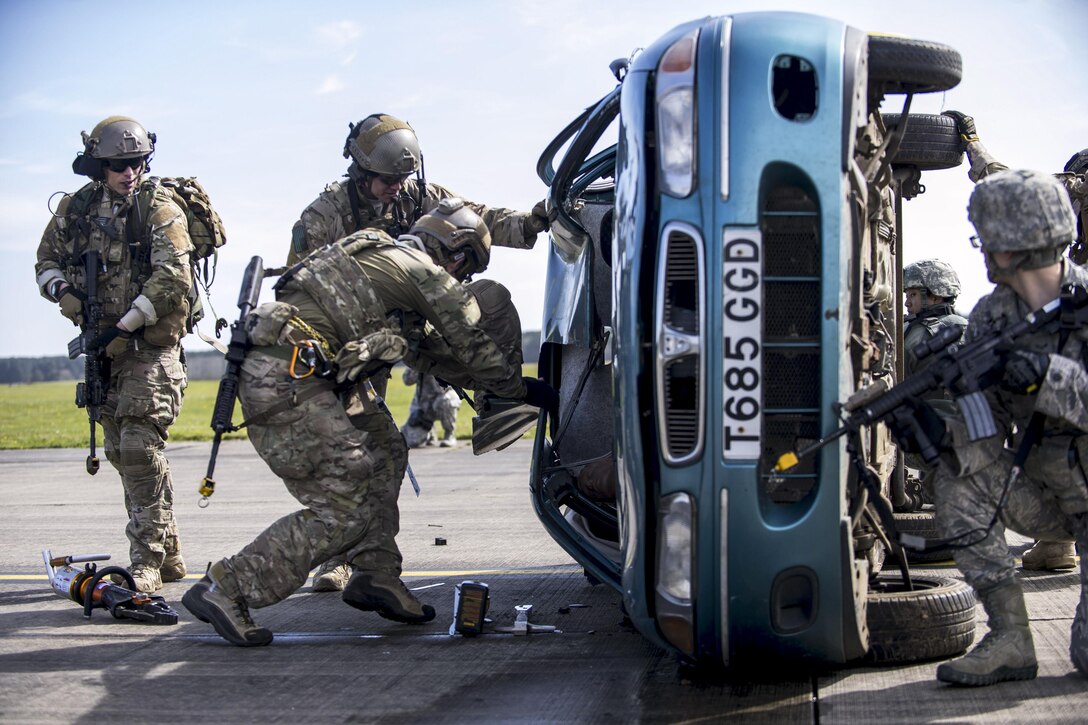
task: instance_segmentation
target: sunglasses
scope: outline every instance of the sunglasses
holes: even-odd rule
[[[145,163],[146,157],[136,157],[134,158],[129,158],[111,159],[105,160],[105,166],[115,173],[119,173],[124,172],[127,168],[137,169],[141,168]]]
[[[404,174],[402,175],[379,175],[379,179],[385,184],[389,186],[399,184],[403,184],[411,174]]]

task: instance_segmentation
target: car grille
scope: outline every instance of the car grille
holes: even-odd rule
[[[822,249],[819,231],[820,219],[817,204],[803,189],[792,185],[778,185],[767,192],[761,223],[764,257],[764,328],[762,377],[764,396],[761,467],[765,489],[771,500],[780,503],[795,502],[808,494],[815,487],[819,453],[808,457],[786,475],[772,478],[768,475],[781,452],[795,450],[819,437],[821,400],[820,326]]]
[[[705,310],[704,263],[701,246],[694,228],[680,224],[669,224],[664,231],[657,273],[656,296],[656,328],[658,332],[656,361],[658,421],[663,456],[668,463],[676,464],[697,456],[702,446],[704,431],[702,404],[704,377],[703,315]]]

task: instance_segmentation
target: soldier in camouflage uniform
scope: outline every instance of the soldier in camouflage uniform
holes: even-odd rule
[[[996,435],[972,442],[960,417],[948,418],[935,485],[938,531],[954,545],[956,564],[977,592],[989,618],[990,633],[966,656],[938,666],[937,679],[955,684],[976,686],[1036,677],[1037,667],[1028,615],[1004,533],[1005,527],[1036,538],[1074,538],[1081,555],[1081,594],[1072,629],[1070,652],[1075,667],[1088,676],[1088,423],[1088,327],[1072,328],[1040,332],[1018,339],[1005,364],[1001,385],[988,388],[986,395],[999,429]],[[967,333],[969,341],[993,335],[1059,296],[1062,284],[1088,285],[1088,271],[1061,256],[1073,237],[1075,222],[1067,193],[1052,176],[1038,172],[1004,170],[981,181],[970,198],[969,213],[984,251],[989,278],[996,283],[993,292],[979,301],[970,315]],[[1030,447],[1020,476],[1011,475],[1013,459],[1026,437]],[[991,529],[996,510],[1000,516]]]
[[[905,304],[908,314],[906,327],[904,333],[905,372],[907,376],[923,371],[939,357],[931,356],[918,360],[913,350],[925,343],[946,327],[957,327],[961,332],[966,328],[967,320],[955,312],[954,305],[960,290],[960,281],[954,269],[948,264],[936,258],[915,262],[906,266],[903,273],[903,285],[906,299]],[[921,457],[908,453],[905,457],[906,464],[920,471],[923,500],[932,502],[932,467],[925,464]],[[936,410],[945,414],[952,414],[955,404],[945,395],[938,391],[925,400]]]
[[[314,253],[288,271],[276,284],[278,302],[262,304],[250,320],[252,348],[242,366],[239,392],[252,444],[304,508],[275,522],[240,552],[212,564],[204,578],[186,593],[182,602],[199,619],[211,623],[221,636],[239,646],[268,645],[273,633],[254,624],[248,609],[269,606],[289,596],[304,583],[312,566],[348,551],[355,572],[342,594],[345,603],[399,622],[420,623],[434,619],[434,608],[420,603],[401,582],[401,555],[394,540],[400,524],[397,501],[407,462],[407,449],[388,411],[371,397],[368,376],[402,359],[417,369],[470,383],[469,387],[552,407],[558,395],[541,381],[528,379],[480,328],[481,308],[463,286],[417,248],[397,243],[381,230],[365,230]],[[335,362],[333,380],[322,374],[321,358]],[[315,352],[302,365],[299,350]]]
[[[410,405],[409,417],[401,429],[409,450],[438,443],[443,447],[456,447],[456,429],[457,416],[461,401],[455,390],[444,385],[431,375],[422,376],[410,368],[406,368],[403,374],[403,381],[406,386],[415,386],[416,390]],[[443,434],[438,442],[433,429],[436,421],[440,422]]]
[[[1077,219],[1077,233],[1069,248],[1068,257],[1080,265],[1088,264],[1088,149],[1084,149],[1071,157],[1067,162],[1062,173],[1055,175],[1069,194],[1072,207]],[[974,119],[958,111],[949,111],[944,113],[955,120],[971,164],[968,174],[970,179],[976,182],[1008,167],[996,159],[980,141]],[[1071,569],[1076,566],[1074,545],[1072,541],[1052,540],[1039,540],[1021,556],[1023,568],[1029,570],[1047,570],[1054,571]]]
[[[395,237],[407,232],[421,216],[435,208],[441,199],[460,196],[441,185],[426,182],[422,175],[422,157],[416,133],[406,122],[386,114],[374,114],[351,126],[342,154],[351,160],[345,180],[329,184],[321,195],[305,209],[293,228],[287,264],[292,264],[310,251],[335,242],[353,232],[366,228],[380,228]],[[549,220],[542,200],[528,213],[467,202],[469,207],[482,217],[490,232],[493,245],[523,249],[532,249],[539,233],[548,230]]]
[[[96,277],[103,316],[96,340],[111,360],[107,400],[102,412],[106,456],[121,476],[129,522],[125,530],[130,543],[130,570],[138,590],[153,593],[165,583],[182,579],[186,572],[172,507],[173,493],[169,463],[163,452],[169,429],[179,412],[187,379],[180,344],[190,312],[189,292],[192,282],[189,258],[193,250],[184,213],[166,193],[154,195],[149,209],[135,209],[137,193],[154,149],[155,137],[130,117],[112,116],[99,123],[90,134],[83,133],[84,149],[73,164],[73,170],[94,180],[75,194],[63,198],[47,227],[37,251],[36,278],[43,297],[58,304],[63,315],[82,328],[86,287],[84,276],[84,254],[97,250],[102,265]]]
[[[427,253],[434,262],[465,286],[482,313],[478,326],[497,346],[511,367],[520,370],[523,362],[520,320],[507,288],[492,280],[467,281],[487,267],[490,257],[490,235],[481,217],[457,198],[447,198],[418,220],[407,235],[402,235],[401,241]],[[346,586],[352,574],[352,569],[348,562],[356,558],[352,551],[323,563],[314,574],[312,587],[315,592],[341,591]],[[470,379],[464,379],[447,369],[441,377],[448,382],[467,388],[475,387]],[[422,367],[408,368],[429,378],[429,361],[421,360]]]
[[[903,269],[903,285],[906,297],[907,325],[904,334],[905,368],[908,376],[926,369],[932,361],[928,358],[920,361],[915,357],[914,350],[917,346],[926,342],[946,327],[957,327],[962,331],[966,328],[967,320],[955,312],[954,305],[960,290],[960,281],[954,269],[949,264],[937,259],[915,261]]]

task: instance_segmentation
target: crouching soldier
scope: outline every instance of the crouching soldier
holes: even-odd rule
[[[1072,627],[1070,650],[1072,663],[1088,677],[1088,487],[1085,476],[1088,460],[1088,329],[1070,314],[1063,314],[1063,326],[1019,338],[1008,356],[1000,386],[991,387],[986,394],[998,429],[995,435],[971,442],[959,417],[948,419],[942,458],[934,482],[939,533],[955,545],[955,563],[976,590],[989,619],[989,634],[967,655],[937,667],[937,679],[950,683],[975,686],[1035,678],[1038,669],[1024,597],[1004,534],[1005,526],[1022,534],[1050,540],[1074,539],[1080,552],[1081,592]],[[1061,255],[1073,239],[1075,224],[1068,194],[1051,175],[1026,171],[1002,171],[979,182],[970,199],[969,216],[976,229],[994,291],[979,301],[970,315],[966,334],[969,341],[997,334],[1057,297],[1066,285],[1088,286],[1088,271]],[[1024,454],[1022,470],[1012,466]],[[1012,436],[1012,450],[1003,445]]]
[[[521,324],[508,290],[500,283],[487,279],[468,282],[469,278],[487,269],[490,257],[490,234],[482,218],[458,198],[442,199],[436,208],[421,217],[400,241],[426,253],[434,263],[461,282],[479,311],[478,328],[499,350],[509,367],[520,371],[523,362]],[[405,359],[412,373],[435,376],[464,388],[495,390],[487,381],[475,379],[458,360],[456,351],[450,348],[439,331],[432,326],[421,325],[413,328],[411,345]],[[313,575],[313,592],[343,591],[352,575],[351,562],[357,559],[351,551],[324,562]],[[369,546],[369,539],[360,546]]]
[[[399,529],[398,495],[408,459],[405,443],[388,411],[369,394],[368,378],[409,354],[417,360],[431,359],[435,374],[468,375],[480,389],[536,405],[553,406],[556,395],[544,382],[522,378],[519,369],[480,328],[481,308],[462,285],[417,248],[398,244],[384,232],[366,229],[315,252],[286,272],[276,285],[278,302],[263,304],[250,319],[252,347],[242,367],[239,393],[253,446],[305,508],[275,522],[238,553],[211,564],[206,575],[183,596],[183,603],[197,618],[210,623],[222,637],[241,647],[271,643],[272,632],[253,623],[248,610],[280,602],[304,584],[311,568],[347,551],[354,572],[343,593],[345,603],[399,622],[420,623],[434,619],[434,608],[420,603],[401,582],[401,555],[394,539]]]

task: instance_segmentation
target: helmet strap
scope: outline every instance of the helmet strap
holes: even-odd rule
[[[992,252],[987,251],[984,255],[986,264],[987,274],[989,281],[999,285],[999,279],[1007,279],[1012,277],[1028,255],[1028,252],[1020,251],[1014,253],[1010,264],[1006,268],[998,265]]]

